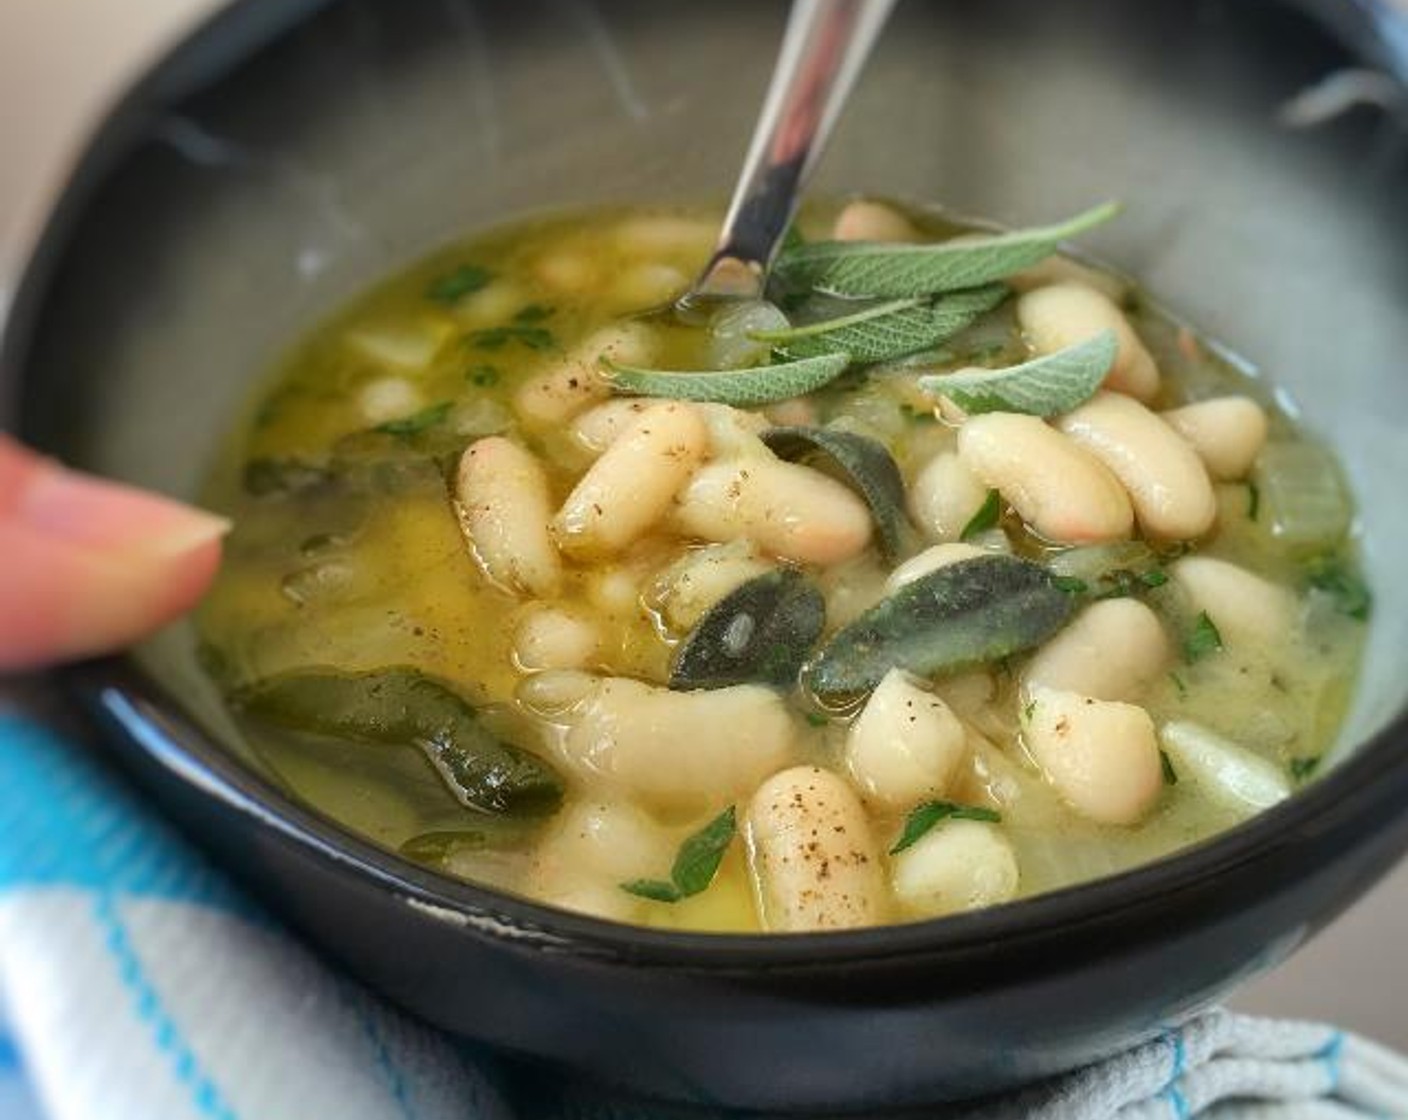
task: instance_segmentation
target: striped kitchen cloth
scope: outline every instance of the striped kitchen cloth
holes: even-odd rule
[[[278,926],[148,809],[136,794],[74,739],[30,718],[0,711],[0,1120],[633,1120],[700,1120],[724,1116],[716,1110],[633,1101],[562,1078],[530,1075],[418,1023],[339,974]],[[1263,1120],[1350,1120],[1371,1116],[1408,1118],[1408,1061],[1375,1045],[1327,1026],[1262,1020],[1215,1010],[1105,1063],[996,1101],[911,1112],[928,1120],[1257,1118]]]

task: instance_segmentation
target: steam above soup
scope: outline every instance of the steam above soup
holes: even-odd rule
[[[253,747],[296,795],[364,836],[442,871],[560,906],[626,922],[722,931],[836,929],[952,914],[1075,883],[1158,858],[1287,798],[1331,745],[1352,685],[1369,604],[1352,553],[1352,507],[1334,459],[1271,404],[1267,390],[1115,277],[1055,254],[1059,242],[1111,217],[1106,206],[1056,226],[994,236],[869,201],[809,211],[779,262],[766,302],[729,305],[695,323],[658,313],[708,257],[715,218],[687,210],[593,210],[507,228],[446,252],[373,292],[295,347],[215,472],[211,497],[236,518],[225,569],[199,617],[208,661]]]

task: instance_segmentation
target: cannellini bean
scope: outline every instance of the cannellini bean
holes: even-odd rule
[[[1093,603],[1036,653],[1021,675],[1025,691],[1042,688],[1072,692],[1106,701],[1130,701],[1138,699],[1162,673],[1170,655],[1169,642],[1158,618],[1148,606],[1132,598],[1116,598]]]
[[[600,359],[604,356],[620,364],[631,365],[649,363],[651,350],[651,332],[640,323],[621,323],[603,329],[590,336],[540,374],[524,383],[514,397],[515,409],[525,422],[540,427],[550,427],[562,424],[592,404],[610,396],[610,387],[601,375]]]
[[[592,606],[605,613],[619,618],[636,615],[641,604],[642,590],[642,573],[632,564],[613,566],[597,566],[590,576],[587,586],[587,597]]]
[[[717,224],[704,219],[665,215],[638,216],[625,219],[615,228],[614,235],[617,246],[625,252],[654,257],[675,254],[705,256],[712,249],[718,233]]]
[[[549,906],[602,919],[629,924],[638,924],[643,906],[639,899],[620,889],[619,884],[596,881],[570,881],[561,877],[541,878],[529,875],[525,893]]]
[[[959,456],[964,465],[984,483],[997,489],[1035,531],[1048,540],[1065,543],[1092,543],[1126,538],[1133,527],[1133,511],[1124,487],[1099,460],[1035,416],[991,412],[969,420],[959,432]]]
[[[561,561],[549,535],[550,503],[547,478],[537,458],[502,436],[490,436],[470,444],[460,459],[456,490],[462,525],[478,561],[489,576],[501,585],[549,599],[557,593],[562,579]]]
[[[596,686],[598,678],[591,673],[572,669],[546,670],[527,678],[519,683],[515,693],[516,700],[533,713],[544,716],[556,716],[576,705],[588,696]]]
[[[797,931],[849,928],[876,924],[883,919],[883,882],[879,852],[858,797],[840,776],[814,766],[799,766],[773,775],[754,794],[747,813],[749,853],[764,925],[770,930]]]
[[[615,302],[629,308],[646,308],[666,303],[683,292],[689,285],[689,276],[679,269],[665,264],[649,263],[635,266],[625,271],[613,282],[610,293]]]
[[[565,760],[595,780],[660,809],[700,809],[748,794],[766,775],[787,764],[796,730],[780,695],[756,684],[693,692],[672,691],[624,678],[603,678],[573,714],[561,747]]]
[[[675,845],[665,830],[643,811],[626,801],[571,801],[554,820],[535,854],[536,870],[554,878],[560,869],[570,878],[601,881],[614,886],[625,880],[640,878],[667,878]]]
[[[940,823],[894,858],[891,876],[892,891],[901,905],[918,915],[935,916],[973,910],[1009,901],[1016,896],[1019,883],[1018,863],[1012,846],[996,825],[976,821],[952,820]]]
[[[869,511],[862,500],[842,484],[811,468],[771,457],[760,457],[709,463],[700,469],[678,496],[675,522],[684,533],[710,540],[727,541],[745,537],[772,554],[799,562],[833,565],[858,554],[870,543],[872,527]]]
[[[1290,784],[1282,770],[1270,761],[1198,724],[1187,721],[1172,721],[1162,728],[1161,737],[1180,777],[1190,777],[1209,799],[1226,808],[1248,815],[1267,809],[1290,796]]]
[[[1058,428],[1103,462],[1119,478],[1129,493],[1137,520],[1147,535],[1177,540],[1195,539],[1210,530],[1216,518],[1216,499],[1208,473],[1190,444],[1154,413],[1130,397],[1102,391],[1091,400],[1057,420]]]
[[[519,623],[515,632],[512,656],[518,668],[529,671],[580,668],[590,663],[600,652],[600,634],[591,622],[569,612],[555,608],[539,608],[526,615]]]
[[[681,633],[689,631],[710,608],[742,584],[773,569],[773,565],[757,557],[747,541],[740,541],[722,545],[715,545],[692,550],[658,576],[653,597],[661,606],[666,621],[673,631]]]
[[[925,689],[901,669],[891,669],[873,691],[849,731],[844,751],[847,771],[867,802],[887,809],[902,809],[924,800],[943,796],[967,751],[966,732],[958,718],[941,698]]]
[[[711,457],[716,459],[761,457],[769,459],[772,455],[760,438],[760,434],[771,426],[766,418],[759,414],[716,403],[703,403],[696,406],[708,429]]]
[[[899,565],[890,574],[886,582],[886,592],[890,593],[936,570],[964,560],[990,555],[987,550],[968,543],[956,542],[932,546]]]
[[[1267,439],[1268,423],[1265,411],[1253,400],[1239,395],[1198,402],[1162,413],[1161,418],[1192,446],[1214,478],[1224,481],[1239,480],[1246,477]]]
[[[918,240],[918,232],[908,218],[892,207],[880,202],[862,199],[850,202],[842,209],[835,222],[832,233],[833,240],[844,241],[906,242]]]
[[[962,532],[986,500],[988,488],[951,450],[937,455],[920,470],[909,490],[909,508],[915,522],[929,538],[937,542],[952,542],[958,540]]]
[[[1105,382],[1107,387],[1142,400],[1149,400],[1157,394],[1161,377],[1152,357],[1121,310],[1106,294],[1079,283],[1062,283],[1029,291],[1018,299],[1016,309],[1018,320],[1034,350],[1040,355],[1054,353],[1090,338],[1107,329],[1115,331],[1118,349],[1113,367]]]
[[[420,389],[403,377],[386,377],[374,380],[363,386],[358,395],[358,400],[363,416],[369,423],[376,424],[403,417],[415,412],[422,404],[423,399]]]
[[[768,405],[764,409],[765,417],[773,424],[779,426],[810,426],[818,424],[818,413],[815,405],[807,398],[795,397]]]
[[[570,250],[559,250],[540,257],[533,269],[534,277],[543,285],[561,294],[572,294],[583,293],[595,286],[600,278],[600,271],[596,262],[585,252]]]
[[[605,401],[592,407],[572,421],[571,430],[574,440],[588,451],[599,454],[636,421],[654,402],[644,398],[622,398]]]
[[[1129,294],[1129,282],[1117,274],[1096,269],[1064,256],[1056,255],[1012,275],[1004,281],[1019,293],[1025,293],[1037,289],[1065,283],[1073,283],[1096,290],[1118,306],[1124,304]]]
[[[1062,798],[1080,814],[1096,822],[1121,825],[1137,823],[1157,800],[1164,780],[1154,725],[1145,709],[1128,703],[1104,701],[1060,689],[1032,688],[1027,711],[1025,740],[1034,758]]]
[[[573,556],[588,557],[616,553],[639,537],[668,511],[675,495],[705,456],[708,445],[708,431],[695,409],[682,401],[660,402],[641,413],[633,424],[600,456],[576,485],[552,523],[553,534],[560,548]]]
[[[1295,621],[1297,600],[1291,591],[1228,561],[1202,556],[1188,556],[1177,561],[1168,568],[1174,582],[1187,594],[1195,610],[1206,612],[1226,645],[1251,647],[1259,645],[1278,648],[1290,637]]]

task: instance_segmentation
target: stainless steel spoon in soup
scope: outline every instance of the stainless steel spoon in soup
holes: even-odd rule
[[[696,313],[719,300],[761,299],[771,262],[794,215],[803,188],[824,149],[849,92],[893,8],[895,0],[796,0],[758,122],[714,253],[690,291],[676,302],[677,310]]]

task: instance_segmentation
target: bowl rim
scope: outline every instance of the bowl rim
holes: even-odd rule
[[[813,933],[717,933],[636,926],[571,912],[435,872],[375,845],[294,799],[214,740],[129,654],[62,668],[58,676],[161,767],[332,868],[396,895],[427,914],[470,932],[531,947],[561,949],[599,959],[692,972],[795,970],[904,958],[965,955],[1004,945],[1080,940],[1084,931],[1113,924],[1132,929],[1148,921],[1159,923],[1158,937],[1171,932],[1170,897],[1195,897],[1208,886],[1266,865],[1278,853],[1315,845],[1317,835],[1331,825],[1363,814],[1367,802],[1400,803],[1408,791],[1408,705],[1321,777],[1286,801],[1204,841],[1109,876],[979,911],[896,925]],[[333,0],[230,0],[172,42],[114,102],[91,130],[18,274],[8,314],[0,325],[0,421],[25,429],[17,403],[47,286],[91,194],[155,112],[184,96]],[[1086,945],[1089,952],[1108,952],[1111,943]],[[1408,88],[1408,72],[1396,75]]]

